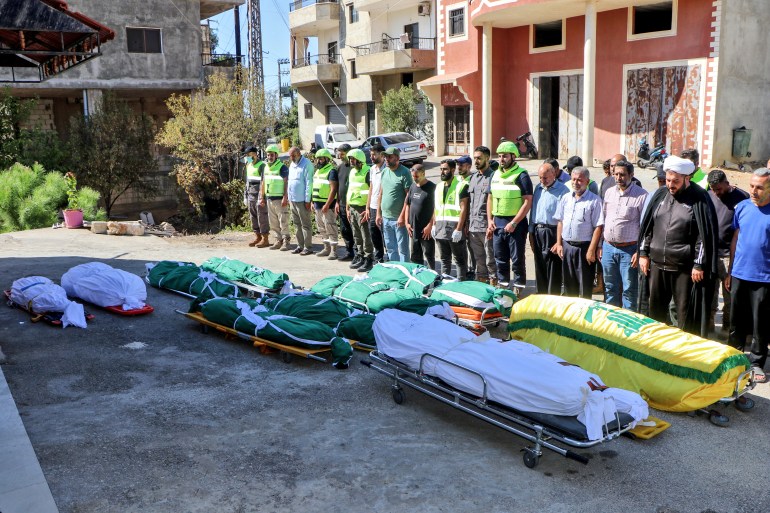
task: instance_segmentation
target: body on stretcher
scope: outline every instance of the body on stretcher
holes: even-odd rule
[[[545,448],[586,465],[590,459],[560,445],[578,448],[587,448],[613,440],[632,429],[634,418],[626,413],[616,412],[615,420],[607,423],[603,428],[603,437],[589,441],[585,425],[574,416],[569,416],[524,412],[488,400],[488,382],[483,373],[457,364],[430,353],[423,354],[418,369],[411,368],[377,351],[371,351],[368,360],[361,360],[361,363],[393,379],[391,386],[393,400],[399,405],[405,400],[402,384],[527,440],[534,445],[524,448],[523,461],[528,468],[535,468]],[[471,395],[452,387],[440,379],[426,374],[424,365],[430,361],[438,361],[477,377],[482,386],[482,396]]]

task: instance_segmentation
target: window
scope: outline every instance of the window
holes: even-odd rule
[[[539,24],[534,24],[532,27],[532,49],[538,49],[552,47],[559,47],[563,46],[563,23],[562,19],[557,21]]]
[[[401,76],[401,85],[404,86],[411,87],[414,82],[413,73],[403,73]]]
[[[461,36],[465,34],[465,8],[451,9],[449,12],[449,37],[454,37]]]
[[[353,4],[348,5],[349,19],[349,23],[355,23],[359,21],[359,15],[358,11]]]
[[[129,53],[162,53],[161,46],[161,30],[150,28],[130,28],[126,27],[127,47]]]
[[[355,59],[351,59],[350,61],[349,59],[350,67],[350,77],[351,79],[355,79],[357,78],[356,63]]]
[[[337,82],[333,83],[332,84],[332,94],[331,94],[333,98],[339,98],[341,93],[340,86],[341,85]]]
[[[313,118],[312,111],[312,104],[310,103],[305,103],[304,106],[304,118],[307,119],[311,119]]]
[[[654,37],[664,37],[676,35],[676,0],[661,2],[649,5],[629,7],[628,35],[630,40],[637,39],[642,39]]]

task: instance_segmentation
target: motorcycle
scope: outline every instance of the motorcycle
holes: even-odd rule
[[[648,144],[646,136],[643,136],[640,142],[639,149],[637,156],[638,157],[637,166],[642,169],[646,168],[648,166],[653,166],[659,162],[661,163],[669,156],[665,148],[665,144],[657,145],[651,152]]]
[[[532,159],[538,159],[538,151],[534,143],[531,132],[528,131],[515,139],[517,146],[519,146],[521,156],[524,157],[528,156]],[[521,151],[521,143],[524,143],[524,151]]]

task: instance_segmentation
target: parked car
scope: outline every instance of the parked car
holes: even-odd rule
[[[337,147],[345,143],[349,144],[353,148],[357,148],[361,146],[363,141],[357,139],[345,125],[337,124],[332,124],[328,125],[322,125],[317,127],[314,136],[314,144],[316,149],[325,148],[329,150],[333,153],[336,151]]]
[[[371,164],[370,150],[372,145],[376,144],[380,144],[386,149],[392,146],[397,147],[400,151],[400,159],[402,163],[411,163],[409,164],[422,163],[428,156],[426,143],[405,132],[396,132],[377,135],[368,138],[361,147],[367,157],[367,162]]]

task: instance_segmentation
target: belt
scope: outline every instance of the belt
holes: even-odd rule
[[[619,248],[635,245],[639,242],[636,241],[632,241],[628,242],[617,243],[604,240],[606,242],[614,247]]]
[[[555,225],[551,225],[543,223],[535,223],[534,226],[537,229],[555,229],[558,227]]]
[[[575,246],[589,245],[591,241],[563,241],[570,245]]]

